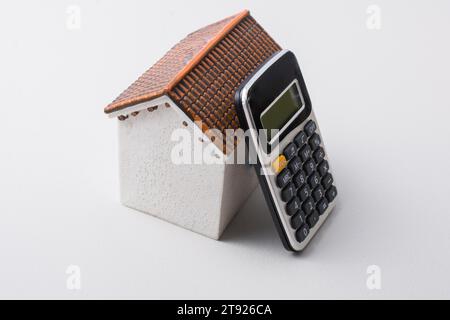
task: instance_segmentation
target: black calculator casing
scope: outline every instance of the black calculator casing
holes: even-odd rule
[[[260,116],[264,109],[272,103],[283,90],[295,81],[299,86],[303,100],[304,105],[304,109],[281,133],[279,137],[280,145],[286,137],[292,136],[294,131],[298,132],[299,128],[312,119],[317,121],[312,110],[311,101],[301,72],[296,57],[291,51],[283,50],[275,54],[264,63],[249,76],[240,86],[236,91],[235,102],[240,125],[243,130],[254,129],[262,129],[262,125],[260,121]],[[296,252],[303,250],[317,231],[323,221],[321,221],[317,228],[305,244],[300,246],[292,240],[292,236],[288,236],[287,232],[296,232],[287,230],[286,221],[283,227],[282,215],[277,208],[276,200],[272,194],[269,178],[265,175],[261,173],[263,165],[261,161],[259,154],[255,168],[264,196],[270,209],[271,214],[277,230],[284,246],[287,250]],[[335,205],[335,199],[329,204],[332,204],[323,219],[327,217]],[[277,145],[267,146],[265,151],[259,152],[269,153]],[[256,141],[253,141],[254,146],[257,148]],[[258,143],[262,142],[258,139]]]

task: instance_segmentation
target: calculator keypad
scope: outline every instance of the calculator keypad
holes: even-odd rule
[[[333,184],[334,180],[329,170],[328,162],[325,158],[326,156],[325,151],[321,145],[322,141],[320,136],[317,132],[317,124],[311,119],[304,127],[285,148],[282,155],[287,159],[287,165],[276,177],[276,183],[280,189],[281,197],[285,204],[286,213],[290,216],[290,222],[291,226],[295,231],[295,235],[298,242],[304,241],[313,227],[317,224],[321,216],[328,209],[329,205],[337,196],[337,189]]]

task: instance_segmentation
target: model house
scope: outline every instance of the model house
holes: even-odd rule
[[[110,116],[118,119],[119,140],[120,188],[121,202],[126,206],[152,215],[215,239],[219,238],[227,225],[258,184],[253,167],[241,164],[228,164],[226,159],[232,156],[237,144],[246,142],[231,142],[210,132],[223,132],[227,129],[239,129],[239,123],[234,104],[234,95],[239,84],[270,56],[281,49],[259,24],[245,11],[210,25],[190,34],[176,45],[105,108],[105,112]],[[174,139],[174,132],[183,128],[194,137],[190,146],[194,150],[198,145],[209,146],[212,154],[216,159],[215,164],[179,163],[172,158],[177,143]],[[260,49],[263,42],[265,50]]]

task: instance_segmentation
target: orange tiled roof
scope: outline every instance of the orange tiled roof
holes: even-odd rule
[[[257,67],[281,48],[255,20],[247,10],[193,32],[176,45],[117,98],[105,108],[105,113],[110,113],[123,110],[123,115],[127,114],[126,108],[144,102],[166,95],[172,99],[188,117],[195,121],[202,121],[202,130],[217,129],[224,133],[225,129],[236,129],[240,127],[234,104],[234,95],[237,88]],[[223,148],[230,142],[224,141]]]
[[[250,13],[247,10],[200,29],[190,34],[171,49],[156,63],[123,92],[110,104],[105,109],[105,113],[109,113],[117,111],[142,102],[148,101],[161,96],[169,92],[172,87],[196,64],[200,59],[238,23]]]

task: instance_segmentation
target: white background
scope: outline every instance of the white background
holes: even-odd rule
[[[0,298],[425,298],[450,298],[450,123],[450,45],[450,1],[443,1],[208,1],[11,1],[3,2],[0,14],[0,102]],[[191,31],[245,9],[250,9],[253,15],[281,45],[294,51],[299,60],[332,163],[340,197],[338,206],[304,253],[295,256],[283,249],[260,192],[256,191],[219,241],[215,241],[121,206],[118,201],[118,176],[116,122],[103,115],[103,108],[178,41]],[[66,285],[66,267],[77,264],[81,269],[81,290],[67,290]],[[369,290],[366,285],[367,267],[374,264],[381,268],[382,290]],[[381,7],[381,30],[371,30],[366,27],[367,9],[372,3]],[[66,8],[73,3],[81,8],[81,29],[68,30]]]

